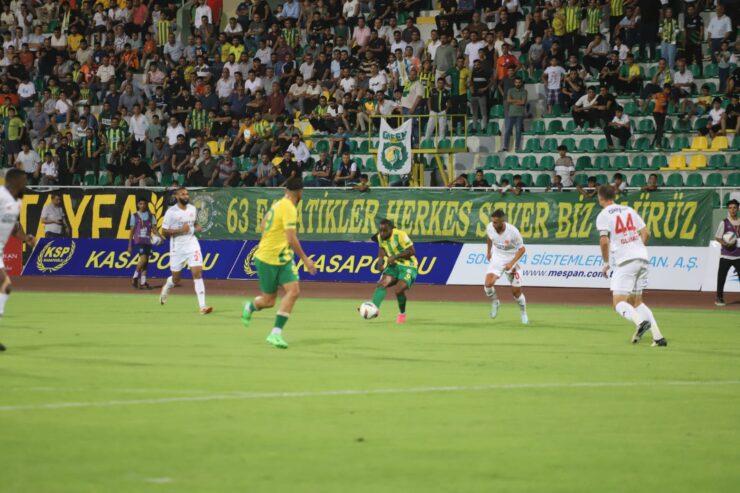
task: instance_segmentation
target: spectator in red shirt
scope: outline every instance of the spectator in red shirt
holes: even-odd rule
[[[501,80],[506,77],[507,71],[510,67],[514,67],[518,71],[520,64],[516,56],[510,54],[510,46],[508,43],[504,43],[502,47],[502,54],[498,58],[496,62],[496,67],[497,79]]]

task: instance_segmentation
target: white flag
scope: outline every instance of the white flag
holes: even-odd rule
[[[377,165],[378,171],[384,174],[409,174],[411,171],[412,160],[411,143],[411,139],[413,120],[409,119],[398,128],[394,129],[389,126],[385,119],[381,119],[379,144],[378,149]]]

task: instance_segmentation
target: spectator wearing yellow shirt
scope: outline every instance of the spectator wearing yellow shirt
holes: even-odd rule
[[[77,26],[73,25],[70,28],[70,33],[67,37],[67,42],[68,48],[71,53],[76,53],[78,50],[83,37],[78,31]]]

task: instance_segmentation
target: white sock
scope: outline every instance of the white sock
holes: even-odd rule
[[[271,332],[271,334],[276,334],[280,335],[282,333],[283,329],[276,327],[274,327]]]
[[[205,288],[203,278],[199,279],[194,279],[194,286],[200,308],[206,308]]]
[[[145,272],[142,272],[141,275],[141,282],[142,284],[146,284],[147,280],[147,276]]]
[[[646,304],[643,303],[636,308],[636,310],[640,316],[650,321],[651,325],[651,331],[653,336],[653,340],[659,340],[663,338],[657,323],[651,310]]]
[[[170,293],[169,292],[175,284],[174,283],[172,276],[169,276],[166,281],[164,288],[164,292],[166,293]]]
[[[140,273],[138,272],[140,271],[135,271],[134,276],[133,274],[133,279],[137,279],[138,278]]]
[[[637,326],[647,319],[640,316],[637,311],[633,306],[626,302],[622,301],[617,304],[616,309],[617,313],[624,318],[632,322]]]
[[[519,305],[521,310],[524,311],[526,310],[526,299],[523,293],[517,298],[515,298],[517,301]]]
[[[485,287],[484,285],[484,291],[491,301],[497,301],[497,295],[494,287]]]
[[[1,293],[0,296],[0,316],[4,316],[4,308],[9,296],[7,293]]]

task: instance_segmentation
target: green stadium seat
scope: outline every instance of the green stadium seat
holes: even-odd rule
[[[686,182],[686,186],[693,187],[703,187],[704,185],[703,179],[701,174],[697,173],[691,173],[687,178]]]
[[[537,153],[542,152],[541,145],[539,139],[535,138],[531,138],[526,141],[524,148],[524,152],[533,153]]]
[[[648,164],[647,157],[643,155],[638,155],[633,158],[631,168],[632,169],[640,170],[648,168]]]
[[[655,129],[653,120],[647,119],[642,119],[638,124],[638,133],[655,133]]]
[[[624,105],[624,113],[630,116],[636,116],[640,114],[640,110],[638,105],[633,102],[629,102]]]
[[[360,143],[359,145],[358,152],[362,154],[367,154],[369,151],[369,142],[365,139],[363,139]]]
[[[530,187],[534,185],[532,174],[528,173],[523,173],[521,176],[522,182],[526,187]]]
[[[629,182],[629,186],[635,188],[639,188],[646,185],[647,181],[645,175],[641,174],[636,174],[631,177],[631,178]]]
[[[505,158],[503,169],[510,170],[518,169],[519,167],[519,160],[518,156],[512,155],[510,155]]]
[[[535,181],[535,186],[545,188],[550,186],[551,184],[551,179],[549,174],[548,174],[543,173],[538,175]]]
[[[96,177],[95,175],[91,173],[92,174],[86,174],[84,177],[84,185],[87,186],[95,186],[97,183]]]
[[[575,139],[571,138],[566,138],[562,140],[561,145],[563,145],[567,148],[568,152],[572,152],[571,153],[576,151],[576,146]]]
[[[369,176],[369,182],[372,187],[380,187],[382,186],[379,175],[377,174],[373,174]]]
[[[589,156],[581,156],[577,158],[575,165],[577,171],[580,171],[593,169],[593,165]]]
[[[450,149],[451,147],[451,143],[449,139],[445,138],[445,139],[440,140],[438,144],[438,149]]]
[[[528,131],[523,132],[524,135],[544,135],[546,132],[545,123],[541,120],[536,120],[532,122],[532,123]]]
[[[486,159],[485,166],[484,164],[484,169],[501,169],[501,165],[499,156],[497,155],[489,155]]]
[[[122,177],[117,175],[114,179],[113,185],[116,186],[123,186],[124,182]],[[182,181],[182,184],[184,184],[185,176],[181,174],[178,178],[178,181]]]
[[[735,169],[739,169],[740,167],[740,154],[733,154],[730,159],[730,162],[729,167]]]
[[[491,118],[503,118],[504,116],[504,109],[503,105],[494,105],[490,110],[489,114]]]
[[[73,180],[72,181],[73,185],[78,185],[80,184],[82,179],[80,174],[75,173],[73,176]]]
[[[731,150],[740,150],[740,135],[735,135],[733,138],[732,143]]]
[[[160,185],[164,187],[169,187],[172,185],[173,181],[173,175],[171,174],[163,174],[162,177]]]
[[[709,63],[704,69],[704,77],[707,78],[711,78],[718,77],[719,73],[718,65],[714,63]]]
[[[421,142],[419,147],[422,149],[434,149],[435,147],[433,139],[423,139]]]
[[[582,138],[578,146],[578,152],[590,153],[595,152],[595,147],[593,139],[589,138]]]
[[[600,170],[610,170],[611,168],[610,157],[601,155],[596,157],[594,164],[595,167]]]
[[[642,115],[647,116],[652,115],[653,112],[655,107],[655,102],[652,100],[650,100],[645,108],[642,112]]]
[[[706,182],[706,186],[711,187],[721,187],[723,184],[723,178],[721,174],[719,173],[712,173],[707,176]]]
[[[494,173],[486,173],[485,172],[484,177],[490,186],[492,186],[496,184],[496,178]]]
[[[623,155],[619,155],[615,157],[613,165],[613,169],[616,170],[624,170],[628,168],[629,168],[629,160],[627,156]]]
[[[558,120],[552,120],[548,125],[547,133],[551,135],[558,134],[563,132],[563,126],[562,121]]]
[[[453,149],[463,149],[467,150],[465,139],[458,139],[454,140],[453,145],[452,144]]]
[[[657,170],[659,169],[667,166],[668,162],[666,155],[657,155],[652,158],[650,167],[649,169],[653,170]]]
[[[684,181],[682,175],[679,173],[673,173],[668,176],[666,183],[666,186],[671,187],[683,187],[684,185]]]
[[[673,152],[681,152],[682,149],[690,147],[689,146],[689,141],[687,137],[678,137],[674,139],[672,148]]]
[[[603,152],[607,152],[608,148],[608,144],[605,138],[600,138],[596,143],[596,152],[603,153]]]
[[[673,133],[686,133],[691,131],[691,122],[688,120],[683,120],[677,119],[673,125]]]
[[[712,193],[713,203],[713,208],[720,208],[721,206],[721,200],[720,196],[718,192],[714,192]]]
[[[731,173],[727,178],[726,185],[730,187],[736,187],[740,186],[740,173]]]
[[[587,185],[588,175],[584,174],[576,174],[574,178],[574,184],[577,186],[585,186]]]
[[[185,182],[185,178],[186,178],[184,174],[179,174],[177,178],[177,181],[178,185],[183,186]],[[118,180],[118,176],[116,180],[117,182]]]
[[[523,158],[521,165],[523,169],[532,170],[538,169],[537,168],[537,159],[535,156],[529,155]]]
[[[724,168],[726,164],[726,160],[724,154],[715,154],[710,157],[708,167],[710,169],[719,169]]]
[[[598,174],[597,176],[596,174],[597,183],[600,185],[604,185],[609,183],[609,179],[607,175],[605,174]]]
[[[641,137],[634,142],[632,150],[634,152],[646,152],[651,149],[651,142],[649,138]]]
[[[695,79],[700,78],[701,74],[701,68],[696,64],[692,64],[687,67],[692,73]]]
[[[552,153],[556,153],[557,151],[558,144],[556,139],[552,138],[546,138],[543,144],[543,152]]]
[[[694,131],[698,131],[706,127],[707,123],[707,118],[700,117],[695,121],[693,125],[693,129]]]
[[[576,131],[576,126],[574,121],[572,120],[568,120],[565,125],[564,129],[559,133],[567,135],[574,134]]]
[[[359,151],[359,145],[358,141],[350,139],[349,142],[349,150],[352,155],[357,154]]]
[[[503,180],[508,180],[510,184],[512,183],[513,179],[513,174],[511,173],[505,173],[501,175],[499,183],[503,182]]]
[[[110,184],[109,181],[109,175],[106,173],[102,173],[100,176],[98,184],[100,186],[107,186]],[[94,175],[93,178],[94,180]]]
[[[562,115],[562,111],[559,104],[557,103],[555,104],[554,104],[550,112],[545,114],[544,116],[545,118],[554,117],[559,117]]]
[[[376,172],[377,170],[376,159],[371,157],[366,160],[364,164],[363,170],[367,172]]]
[[[487,128],[487,133],[490,135],[500,135],[501,133],[500,126],[498,122],[492,121],[494,122],[489,122]]]
[[[538,169],[547,171],[551,171],[554,170],[554,166],[555,160],[553,156],[543,156],[539,163],[539,165]]]
[[[669,132],[673,132],[673,120],[669,118],[668,117],[665,121],[664,128],[664,132],[671,133]]]

